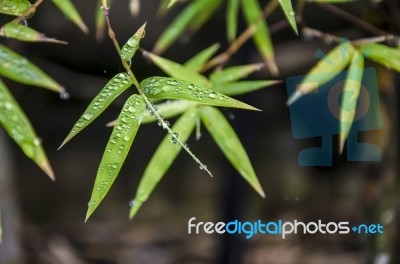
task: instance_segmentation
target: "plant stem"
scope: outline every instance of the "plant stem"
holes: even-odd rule
[[[392,36],[393,39],[395,37],[394,36],[387,32],[363,20],[346,11],[335,6],[330,4],[318,4],[319,7],[328,11],[346,20],[371,33],[371,34],[378,35]]]
[[[196,163],[200,165],[200,168],[204,169],[212,178],[213,174],[207,169],[207,166],[202,163],[190,150],[188,146],[181,141],[177,135],[176,135],[165,121],[163,116],[158,113],[156,108],[147,96],[143,92],[141,88],[139,83],[136,78],[127,62],[121,58],[121,61],[123,66],[130,77],[134,85],[139,93],[145,101],[148,107],[148,110],[155,115],[157,119],[161,124],[162,127],[167,130],[167,131],[176,141],[193,159]],[[109,8],[107,4],[107,0],[102,0],[102,7],[106,21],[108,29],[108,33],[119,55],[121,49],[111,25],[109,17]]]
[[[24,14],[14,19],[12,22],[19,23],[32,15],[36,12],[36,10],[38,7],[44,0],[38,0],[28,8],[24,13]]]

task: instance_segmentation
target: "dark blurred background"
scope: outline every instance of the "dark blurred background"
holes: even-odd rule
[[[3,131],[0,132],[1,209],[4,236],[0,249],[0,263],[94,263],[98,264],[153,263],[161,264],[184,263],[319,264],[400,263],[398,252],[399,247],[397,126],[398,114],[398,75],[377,66],[383,124],[383,130],[364,132],[362,140],[377,144],[382,150],[382,162],[347,162],[345,157],[334,155],[334,165],[328,168],[300,167],[297,162],[298,152],[308,146],[318,146],[320,139],[294,140],[291,134],[289,109],[285,105],[287,98],[285,83],[264,89],[239,98],[263,110],[262,112],[249,112],[232,109],[221,109],[230,119],[248,153],[266,194],[266,199],[260,198],[234,170],[205,130],[200,141],[191,138],[189,146],[216,176],[212,178],[199,169],[189,156],[182,153],[133,221],[128,220],[129,205],[145,167],[164,135],[164,131],[154,124],[146,125],[140,129],[128,158],[117,180],[106,198],[89,221],[84,223],[87,205],[98,166],[111,131],[105,124],[117,116],[127,93],[123,96],[86,130],[59,151],[58,147],[91,100],[109,79],[123,69],[111,41],[107,38],[100,42],[95,40],[94,19],[96,1],[74,1],[92,32],[86,35],[68,21],[49,1],[45,1],[34,16],[28,20],[29,25],[49,36],[68,41],[70,45],[30,44],[4,39],[1,42],[27,57],[64,86],[70,94],[69,100],[61,100],[57,94],[5,80],[32,122],[43,143],[58,178],[54,184],[25,156]],[[247,241],[244,236],[204,235],[187,235],[187,221],[194,216],[199,221],[226,221],[237,219],[244,221],[274,221],[278,219],[310,221],[348,221],[352,223],[382,223],[385,227],[385,234],[380,236],[346,235],[293,235],[284,240],[278,236],[257,235]],[[289,27],[284,27],[273,34],[276,57],[281,74],[278,79],[304,74],[318,61],[314,53],[319,49],[327,52],[334,46],[320,40],[297,37]],[[111,20],[120,44],[124,42],[147,20],[146,36],[142,41],[142,47],[150,51],[161,32],[183,6],[176,7],[166,17],[155,17],[159,1],[143,1],[140,17],[130,17],[127,0],[115,1],[111,11]],[[222,51],[228,47],[225,36],[225,8],[223,7],[196,35],[184,37],[162,56],[182,63],[196,53],[216,42],[222,43]],[[313,4],[306,6],[304,16],[309,27],[352,39],[369,36],[365,31]],[[354,14],[398,34],[392,8],[400,5],[394,1],[387,0],[376,4],[366,1],[339,6]],[[139,54],[134,59],[132,67],[139,80],[163,73]],[[232,59],[229,65],[260,62],[261,58],[250,41]],[[268,20],[268,24],[282,23],[283,14],[279,8]],[[249,77],[256,79],[272,79],[265,70]],[[1,25],[10,20],[6,17],[0,17]],[[246,28],[242,20],[240,30]]]

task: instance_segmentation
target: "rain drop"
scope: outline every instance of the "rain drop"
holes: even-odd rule
[[[70,94],[68,92],[64,91],[60,93],[60,99],[65,100],[69,99],[70,98]]]

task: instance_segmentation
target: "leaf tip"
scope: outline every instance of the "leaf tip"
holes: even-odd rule
[[[117,120],[115,120],[108,122],[106,125],[106,127],[114,127],[116,123]]]
[[[299,99],[304,95],[300,90],[296,90],[289,98],[286,103],[287,106],[290,106],[291,105]]]
[[[54,172],[49,162],[45,161],[47,162],[42,163],[41,166],[42,170],[46,173],[53,182],[56,180]]]

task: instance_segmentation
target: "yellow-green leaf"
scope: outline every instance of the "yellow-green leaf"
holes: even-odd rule
[[[64,88],[41,70],[32,63],[22,56],[18,54],[6,47],[0,44],[0,75],[2,75],[17,82],[49,89],[60,93],[64,92]]]
[[[217,108],[207,106],[200,107],[201,118],[205,126],[226,157],[246,181],[263,197],[265,197],[265,195],[245,150],[235,132],[221,112]]]
[[[193,0],[174,20],[164,31],[156,43],[154,49],[155,53],[159,54],[163,52],[170,47],[170,45],[178,39],[183,33],[200,12],[207,12],[206,7],[208,3],[208,0],[204,1],[205,0]]]
[[[344,145],[352,126],[357,108],[358,100],[360,92],[364,68],[364,58],[358,51],[354,51],[349,68],[347,74],[346,79],[343,90],[342,96],[342,100],[340,110],[340,129],[339,144],[340,152],[342,152]]]
[[[184,66],[175,62],[156,55],[148,52],[142,53],[147,57],[167,74],[175,78],[187,81],[198,85],[204,87],[208,87],[210,83],[207,78],[200,74],[187,68]]]
[[[219,48],[221,46],[217,43],[216,43],[211,46],[203,50],[194,56],[186,62],[183,66],[187,69],[193,72],[198,72],[202,69],[205,64],[215,53]]]
[[[238,18],[238,14],[240,2],[242,0],[228,0],[227,7],[226,21],[227,31],[227,37],[229,42],[231,42],[236,38],[237,32]]]
[[[9,15],[20,16],[22,15],[27,11],[31,4],[30,3],[28,0],[1,0],[0,3],[0,13]]]
[[[119,116],[116,124],[112,132],[104,153],[97,173],[94,185],[86,216],[86,221],[99,205],[106,195],[117,177],[130,149],[140,125],[143,113],[146,109],[146,104],[140,95],[134,94],[127,100]]]
[[[291,0],[279,0],[280,5],[285,14],[286,18],[288,19],[289,23],[297,35],[298,35],[298,31],[296,22],[295,13],[294,13],[292,5]]]
[[[170,8],[180,0],[166,0],[169,1],[168,6],[167,4],[167,8]]]
[[[33,29],[29,27],[13,22],[9,22],[0,28],[0,36],[3,36],[9,38],[13,38],[21,41],[32,42],[48,42],[60,44],[67,44],[67,42],[61,41],[51,38],[46,37],[44,34],[40,33]]]
[[[147,200],[154,189],[163,177],[182,149],[182,147],[178,144],[173,144],[171,141],[171,135],[166,135],[149,162],[141,179],[134,199],[131,205],[130,216],[131,220],[134,217],[141,206]],[[172,128],[172,130],[179,134],[179,138],[184,143],[186,142],[193,131],[196,123],[197,115],[197,108],[191,108],[182,115],[176,122]]]
[[[315,90],[320,86],[321,86],[329,81],[342,71],[349,63],[352,57],[355,50],[351,44],[347,42],[343,42],[336,47],[323,58],[309,71],[291,96],[288,100],[287,104],[289,105],[293,103],[304,95]]]
[[[86,25],[71,0],[52,0],[53,3],[63,12],[65,16],[79,27],[84,33],[88,33],[88,29]]]
[[[164,102],[159,104],[155,105],[158,114],[162,116],[166,119],[173,117],[177,115],[181,114],[190,108],[191,108],[199,103],[191,101],[183,100],[168,100]],[[143,115],[142,124],[150,123],[158,121],[156,116],[154,114],[150,114],[150,112],[145,112]],[[105,126],[112,127],[116,124],[116,120],[114,120],[110,122]],[[167,122],[169,121],[164,121]]]
[[[262,69],[263,65],[263,64],[258,63],[256,64],[252,64],[236,66],[231,67],[218,71],[215,72],[210,75],[210,79],[213,84],[220,83],[228,82],[232,82],[246,77],[252,73],[253,73]]]
[[[267,24],[262,18],[262,10],[258,1],[256,0],[246,0],[242,2],[242,8],[246,20],[249,25],[253,25],[257,28],[253,36],[253,40],[259,51],[267,63],[267,65],[272,75],[278,75],[278,70],[275,61],[274,56],[274,52],[272,43]]]
[[[215,14],[216,10],[220,7],[223,1],[221,0],[204,0],[202,1],[207,2],[203,10],[205,11],[199,13],[196,17],[196,19],[192,20],[188,27],[188,31],[191,35],[195,33],[209,20],[211,16]]]
[[[212,89],[213,90],[229,96],[239,95],[255,91],[260,89],[263,88],[274,85],[281,82],[282,81],[268,80],[262,80],[258,81],[245,81],[229,83],[223,83],[213,84]]]
[[[9,135],[19,146],[25,154],[25,155],[31,159],[53,180],[55,180],[54,174],[46,155],[42,147],[40,139],[37,136],[30,122],[4,83],[0,79],[0,122],[2,127],[6,130]]]
[[[101,114],[116,98],[132,85],[132,81],[127,73],[119,73],[110,80],[99,93],[92,101],[79,119],[73,127],[69,134],[61,145],[60,148],[85,128]]]
[[[102,7],[102,0],[98,0],[97,3],[95,15],[95,20],[96,34],[96,38],[98,42],[104,38],[104,34],[106,23],[105,17],[104,14]],[[108,3],[108,6],[110,6],[110,3]]]
[[[130,62],[132,58],[140,46],[139,45],[140,41],[143,37],[145,33],[145,29],[146,23],[145,24],[141,26],[133,36],[129,38],[129,40],[125,43],[121,49],[120,54],[121,59],[125,61]]]
[[[222,94],[199,86],[189,82],[172,78],[162,77],[151,77],[144,80],[140,84],[143,92],[150,98],[155,99],[182,99],[194,101],[203,104],[227,107],[240,108],[250,110],[260,110],[249,105]]]
[[[396,48],[392,48],[385,45],[373,43],[364,45],[360,48],[362,54],[370,59],[375,61],[389,68],[392,68],[399,72],[400,72],[400,49]]]

